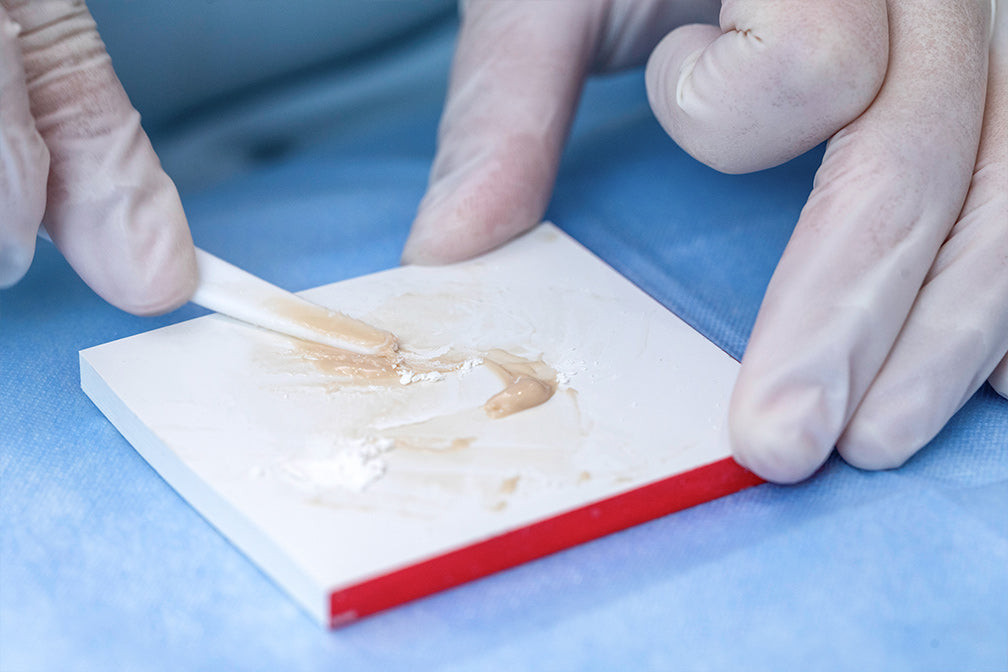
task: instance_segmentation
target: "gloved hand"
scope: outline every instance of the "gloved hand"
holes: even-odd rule
[[[863,468],[897,467],[931,439],[986,378],[1003,396],[1008,394],[1008,12],[1000,12],[993,32],[990,0],[935,4],[919,0],[853,0],[845,3],[745,0],[665,2],[661,0],[485,1],[464,2],[462,25],[431,178],[402,258],[409,263],[439,263],[472,256],[500,244],[537,223],[543,216],[582,83],[588,74],[648,61],[647,84],[652,109],[668,133],[693,156],[725,172],[753,171],[783,162],[829,138],[829,143],[811,195],[770,284],[744,358],[728,415],[733,447],[737,460],[771,481],[794,482],[811,474],[836,446],[848,462]]]
[[[195,289],[197,277],[193,245],[176,188],[163,170],[116,75],[85,3],[66,0],[1,0],[0,5],[0,259],[0,288],[17,283],[31,264],[40,223],[75,270],[99,295],[118,307],[140,315],[167,311],[185,302]]]

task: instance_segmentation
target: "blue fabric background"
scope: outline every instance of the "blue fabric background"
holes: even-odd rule
[[[901,470],[869,474],[833,459],[809,481],[790,487],[763,485],[395,609],[333,633],[319,627],[168,487],[116,432],[79,389],[77,350],[202,314],[192,306],[158,318],[134,318],[101,302],[72,272],[51,246],[42,243],[27,278],[0,299],[0,670],[526,670],[691,669],[995,670],[1008,668],[1008,404],[985,386],[932,443]],[[216,107],[164,130],[155,139],[166,166],[179,183],[197,244],[286,288],[298,290],[395,266],[429,167],[451,49],[452,27],[444,26],[338,72],[317,71]],[[813,152],[779,168],[748,176],[725,176],[703,167],[679,151],[650,117],[639,71],[593,83],[588,89],[548,214],[552,220],[736,357],[741,355],[766,284],[808,192],[820,153]]]

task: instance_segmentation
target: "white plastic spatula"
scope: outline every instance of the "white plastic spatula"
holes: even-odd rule
[[[393,334],[301,298],[229,263],[197,247],[196,252],[197,265],[200,278],[196,291],[190,301],[200,306],[243,322],[304,340],[346,350],[360,354],[383,354],[395,351],[399,343]],[[43,225],[37,233],[38,238],[52,244],[51,238]]]
[[[196,255],[200,281],[191,301],[203,307],[241,321],[304,340],[363,354],[377,354],[394,350],[397,341],[393,334],[301,298],[231,264],[197,247]]]

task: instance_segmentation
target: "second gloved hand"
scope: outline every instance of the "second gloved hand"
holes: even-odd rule
[[[661,124],[680,145],[703,162],[729,173],[767,168],[831,139],[814,189],[769,288],[744,359],[728,417],[737,459],[766,478],[787,483],[806,477],[823,462],[836,443],[847,461],[866,468],[896,467],[930,440],[986,378],[1004,395],[1008,388],[1008,345],[1008,133],[1006,17],[1000,14],[988,54],[992,22],[989,0],[935,6],[920,0],[856,0],[840,3],[744,0],[667,2],[656,0],[471,1],[463,5],[463,20],[430,183],[403,254],[406,263],[440,263],[479,254],[533,226],[543,217],[583,80],[589,73],[639,64],[651,54],[647,74],[649,100]]]

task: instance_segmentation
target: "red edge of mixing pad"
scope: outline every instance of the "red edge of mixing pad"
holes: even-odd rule
[[[650,520],[763,483],[762,479],[740,466],[731,458],[726,458],[651,484],[566,512],[336,591],[330,594],[330,627],[338,627],[385,609],[450,588]]]

